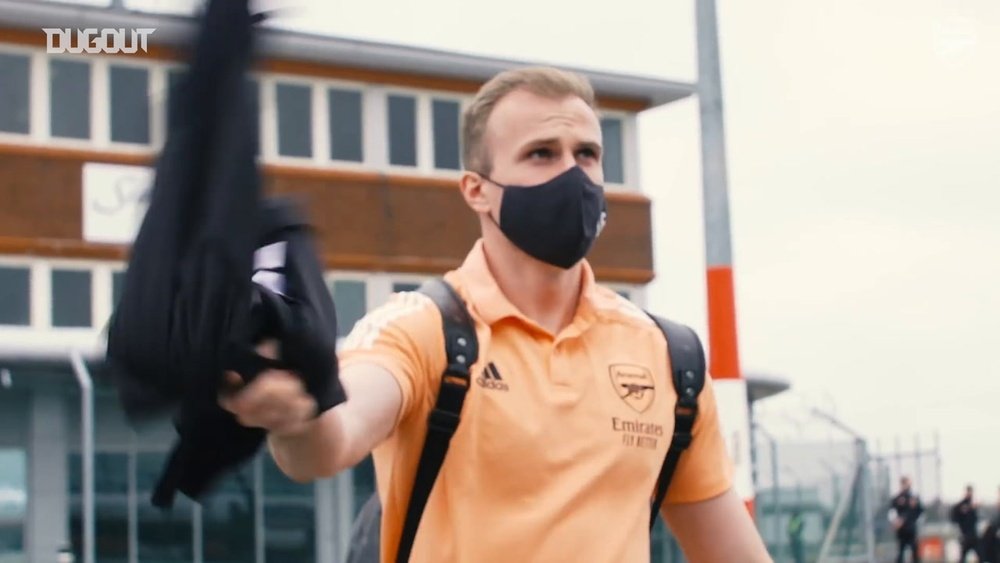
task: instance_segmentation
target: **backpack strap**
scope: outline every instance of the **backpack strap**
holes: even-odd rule
[[[698,397],[704,386],[706,366],[704,352],[698,336],[691,328],[654,315],[649,314],[663,334],[667,342],[673,384],[678,398],[674,410],[674,431],[670,445],[658,478],[654,499],[651,505],[650,530],[653,527],[681,455],[691,443],[693,426],[698,412]]]
[[[428,428],[407,510],[396,561],[402,563],[408,561],[423,512],[453,436],[458,426],[466,393],[470,384],[470,368],[478,360],[478,342],[473,323],[462,300],[450,285],[442,279],[433,279],[424,283],[418,290],[432,299],[439,309],[442,317],[447,365],[442,375],[435,405],[428,418]]]

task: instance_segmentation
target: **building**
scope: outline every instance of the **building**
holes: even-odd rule
[[[285,480],[266,454],[220,485],[218,492],[199,506],[182,498],[171,513],[161,513],[149,505],[149,493],[175,435],[168,421],[137,430],[125,423],[113,391],[101,378],[100,334],[119,292],[128,245],[142,215],[142,195],[149,182],[153,157],[163,141],[170,85],[181,73],[178,47],[194,27],[187,18],[37,1],[0,0],[0,265],[0,561],[53,562],[59,549],[73,550],[81,561],[85,532],[81,451],[88,435],[94,443],[95,552],[98,562],[340,561],[353,514],[373,488],[370,464],[334,479],[305,486]],[[517,62],[266,29],[261,34],[261,60],[252,78],[258,93],[262,161],[267,191],[306,198],[318,234],[344,335],[356,320],[395,291],[404,291],[459,264],[476,235],[477,225],[457,194],[460,113],[484,79]],[[584,70],[600,94],[611,221],[591,255],[599,279],[641,305],[645,286],[653,277],[651,207],[638,178],[636,119],[638,112],[691,95],[693,85]],[[47,53],[45,28],[155,28],[147,51],[130,54]],[[93,374],[93,403],[80,389]],[[73,350],[84,360],[73,368]]]

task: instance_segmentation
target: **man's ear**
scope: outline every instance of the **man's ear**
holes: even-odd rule
[[[475,172],[468,171],[464,171],[460,179],[460,189],[463,197],[470,208],[479,213],[488,213],[490,209],[490,205],[486,195],[485,182],[481,175]]]

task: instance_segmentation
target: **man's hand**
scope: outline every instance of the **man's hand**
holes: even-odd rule
[[[282,370],[268,370],[259,374],[248,384],[244,384],[242,377],[234,372],[226,372],[225,377],[226,389],[220,396],[219,402],[222,407],[235,415],[239,423],[245,426],[261,428],[275,435],[293,435],[305,431],[314,419],[317,411],[316,401],[308,394],[302,381],[296,374]],[[257,354],[273,359],[278,357],[278,344],[270,339],[257,347]]]

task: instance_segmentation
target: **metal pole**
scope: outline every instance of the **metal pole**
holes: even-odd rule
[[[740,379],[740,373],[737,341],[732,270],[732,261],[723,104],[715,4],[715,0],[696,0],[698,59],[698,80],[697,89],[700,107],[704,216],[708,294],[710,353],[709,369],[716,378]]]
[[[938,499],[942,499],[944,496],[942,470],[942,460],[940,452],[940,436],[939,431],[935,430],[934,437],[934,450],[935,466],[938,495]]]
[[[739,359],[729,209],[722,86],[716,16],[715,0],[696,0],[696,17],[698,72],[697,90],[700,110],[703,199],[709,344],[708,369],[716,381],[716,399],[727,407],[719,409],[722,427],[733,437],[727,445],[737,447],[738,462],[735,468],[735,486],[753,516],[754,495],[752,477],[747,466],[749,441],[749,418],[745,410],[746,384],[741,372]]]
[[[253,488],[254,536],[253,541],[254,541],[255,563],[263,563],[265,559],[265,537],[266,529],[264,503],[263,462],[263,455],[257,455],[253,463]]]
[[[772,478],[773,496],[773,512],[775,536],[775,555],[780,554],[784,544],[781,523],[783,512],[780,500],[780,493],[778,463],[778,456],[777,443],[773,436],[768,435],[771,451]]]
[[[902,477],[906,475],[903,470],[902,453],[902,449],[900,436],[898,434],[894,436],[895,448],[895,455],[897,470],[896,481],[898,482]],[[894,483],[894,491],[896,485]]]
[[[93,398],[92,379],[79,351],[73,350],[69,353],[75,375],[81,390],[81,423],[82,467],[83,524],[83,563],[95,563],[94,479]]]
[[[755,425],[756,430],[765,438],[768,443],[771,468],[772,505],[771,510],[773,540],[775,556],[780,553],[783,543],[782,531],[780,525],[782,514],[779,491],[779,469],[777,445],[776,438],[759,425]],[[759,484],[755,482],[754,485],[756,490]]]
[[[750,452],[751,474],[751,481],[755,491],[759,488],[759,460],[758,449],[757,432],[760,428],[755,415],[754,402],[748,398],[748,409],[750,428]]]
[[[706,236],[706,256],[709,267],[718,266],[728,268],[732,265],[726,156],[720,61],[717,34],[715,0],[696,0],[697,35],[698,45],[698,81],[697,88],[700,106],[702,143],[703,189]]]
[[[866,443],[860,439],[856,441],[858,460],[860,467],[860,481],[858,490],[860,497],[861,522],[865,539],[865,550],[868,561],[874,562],[875,552],[874,521],[874,503],[872,497],[870,463]]]

